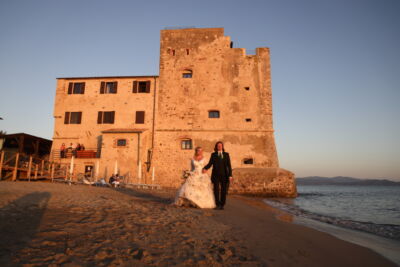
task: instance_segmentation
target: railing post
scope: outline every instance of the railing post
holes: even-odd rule
[[[28,170],[27,175],[28,181],[30,181],[31,175],[32,161],[32,156],[30,156],[28,167]]]
[[[2,170],[4,159],[4,151],[1,152],[0,161],[0,181],[2,178]]]
[[[51,177],[52,183],[54,180],[54,171],[55,167],[53,162],[51,165]]]
[[[44,160],[42,160],[41,163],[41,176],[43,179],[44,171]]]
[[[18,169],[19,153],[16,153],[16,157],[15,166],[13,172],[13,174],[12,181],[16,181],[18,170]]]
[[[34,179],[37,180],[38,170],[38,164],[35,164],[35,170],[34,175]]]

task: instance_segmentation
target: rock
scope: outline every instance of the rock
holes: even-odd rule
[[[297,197],[297,192],[295,178],[293,173],[281,168],[235,168],[233,171],[234,182],[231,183],[229,189],[232,193],[249,195],[275,197]]]

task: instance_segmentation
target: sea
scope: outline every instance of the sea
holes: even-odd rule
[[[400,186],[342,185],[297,185],[298,197],[294,199],[288,199],[272,198],[263,200],[269,205],[294,215],[294,222],[315,228],[321,231],[327,232],[339,238],[370,248],[390,259],[400,265]]]

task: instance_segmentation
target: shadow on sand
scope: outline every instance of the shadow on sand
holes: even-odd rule
[[[143,190],[136,189],[130,188],[109,188],[121,193],[148,201],[165,204],[169,204],[173,202],[173,198],[169,196],[162,196],[150,193],[151,192],[146,192]]]
[[[11,261],[18,255],[19,251],[25,248],[30,242],[38,231],[42,217],[49,201],[51,194],[47,192],[34,192],[19,198],[0,209],[0,266],[17,266],[17,264]]]

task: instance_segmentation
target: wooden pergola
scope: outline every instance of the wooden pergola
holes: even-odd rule
[[[47,139],[31,135],[24,133],[16,133],[14,134],[7,134],[0,137],[0,138],[4,139],[2,150],[7,151],[12,151],[27,155],[31,155],[38,158],[41,158],[46,155],[50,154],[52,143],[52,141]]]

